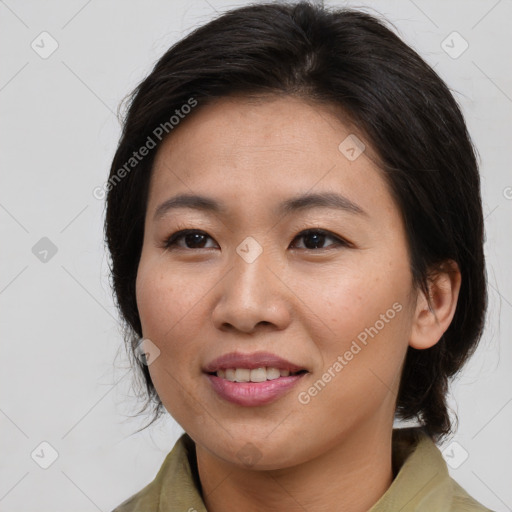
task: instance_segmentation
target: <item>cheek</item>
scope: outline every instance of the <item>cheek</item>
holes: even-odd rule
[[[141,259],[136,286],[137,303],[141,320],[143,336],[150,339],[160,350],[159,356],[149,367],[150,376],[163,405],[179,424],[190,426],[190,418],[194,418],[194,425],[200,425],[206,422],[205,409],[194,399],[201,375],[199,368],[197,356],[201,339],[199,331],[201,324],[200,317],[204,316],[201,299],[206,293],[201,286],[193,286],[189,277],[185,279],[179,271],[171,272]]]
[[[340,392],[349,397],[358,397],[364,389],[369,394],[380,392],[372,385],[379,384],[384,392],[396,387],[400,368],[408,343],[409,333],[411,326],[411,312],[409,301],[411,281],[407,265],[400,263],[384,264],[382,260],[373,264],[360,265],[364,271],[347,269],[337,274],[336,283],[331,280],[318,287],[316,292],[308,296],[315,302],[309,305],[313,311],[317,311],[322,321],[317,323],[317,331],[312,336],[320,353],[323,367],[320,371],[325,371],[331,368],[331,373],[342,376],[336,381],[345,381],[340,387],[334,386],[330,390],[336,393]],[[337,364],[338,371],[332,368],[341,355],[343,370]]]
[[[188,338],[193,338],[190,328],[199,325],[194,320],[201,308],[202,304],[201,300],[209,286],[203,281],[195,280],[188,274],[179,269],[170,268],[162,257],[156,258],[141,259],[136,282],[136,291],[137,303],[143,331],[145,337],[154,338],[166,344],[174,342],[179,336],[185,324],[187,328]]]
[[[200,300],[204,297],[206,284],[196,283],[183,273],[177,270],[171,271],[166,263],[158,260],[153,262],[142,259],[137,278],[136,287],[137,304],[141,321],[143,336],[156,344],[160,351],[159,359],[150,368],[151,375],[159,371],[163,375],[155,375],[155,382],[165,376],[166,369],[176,377],[198,373],[197,364],[197,344],[201,342],[199,331],[201,324],[200,318],[204,317],[204,307],[205,301]]]
[[[313,276],[304,276],[296,282],[295,290],[301,299],[322,321],[322,327],[333,335],[343,334],[343,339],[354,337],[380,320],[381,315],[386,315],[397,319],[394,324],[400,323],[405,314],[398,315],[396,310],[401,308],[404,312],[410,291],[410,280],[408,268],[402,264],[387,265],[387,271],[383,271],[382,263],[371,264],[363,261],[358,261],[351,265],[347,265],[340,269],[329,268],[329,275],[324,275],[320,272],[316,272]],[[400,304],[393,308],[394,303]]]
[[[321,366],[317,367],[314,376],[305,383],[299,400],[309,418],[326,418],[326,412],[333,421],[331,427],[339,433],[339,425],[355,425],[372,416],[379,410],[393,410],[400,381],[401,366],[407,349],[410,324],[410,315],[408,305],[405,301],[408,295],[408,288],[399,282],[388,281],[384,278],[372,278],[367,274],[358,278],[354,277],[343,279],[340,286],[332,286],[318,294],[316,306],[320,308],[322,322],[317,324],[319,329],[312,336],[315,340]]]

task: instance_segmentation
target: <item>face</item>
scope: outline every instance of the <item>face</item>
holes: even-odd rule
[[[401,216],[381,172],[372,162],[368,144],[361,155],[349,135],[356,133],[328,108],[290,97],[268,98],[257,102],[242,98],[221,99],[192,113],[161,146],[155,160],[148,201],[143,246],[136,283],[137,301],[144,336],[160,352],[149,367],[152,380],[165,408],[201,448],[223,461],[241,465],[250,458],[255,468],[282,468],[301,463],[333,449],[354,432],[378,428],[391,430],[401,368],[409,341],[415,302],[406,238]],[[181,195],[203,196],[204,201],[169,201]],[[215,359],[227,355],[228,359],[215,365]],[[249,379],[263,382],[230,382]],[[275,369],[249,371],[259,367]]]

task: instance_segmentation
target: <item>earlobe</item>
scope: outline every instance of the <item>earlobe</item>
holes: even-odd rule
[[[434,346],[440,339],[449,326],[455,313],[461,284],[461,274],[457,263],[452,260],[448,260],[428,278],[430,302],[422,291],[419,292],[409,343],[411,347],[421,350]]]

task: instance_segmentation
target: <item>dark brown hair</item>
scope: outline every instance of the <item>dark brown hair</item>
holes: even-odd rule
[[[408,347],[397,402],[397,416],[404,419],[419,419],[427,433],[437,440],[452,431],[446,401],[449,378],[456,374],[474,350],[481,336],[487,303],[480,182],[475,152],[459,107],[443,80],[408,46],[379,19],[364,12],[348,9],[330,9],[302,2],[294,4],[279,3],[252,5],[230,11],[195,30],[168,50],[131,95],[120,141],[113,160],[107,185],[106,240],[111,256],[111,276],[117,304],[125,324],[129,353],[133,352],[142,334],[135,293],[135,283],[142,245],[149,183],[155,154],[163,137],[155,137],[156,127],[166,127],[165,136],[176,128],[169,118],[193,99],[197,104],[195,111],[212,99],[238,94],[250,95],[279,94],[291,95],[341,108],[364,135],[378,157],[380,166],[403,216],[411,257],[410,266],[415,285],[428,294],[428,277],[446,260],[454,260],[460,268],[462,281],[456,312],[451,325],[436,345],[426,351]],[[153,402],[155,419],[164,411],[151,379],[147,367],[137,358],[132,358],[145,385],[146,407]],[[149,136],[158,147],[135,163],[132,153],[148,143]]]

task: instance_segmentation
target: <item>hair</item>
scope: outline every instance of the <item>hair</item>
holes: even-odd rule
[[[429,280],[449,260],[456,261],[461,273],[461,287],[453,320],[437,344],[423,351],[408,347],[403,366],[395,413],[398,418],[418,420],[423,430],[436,441],[453,432],[446,401],[449,379],[455,375],[474,351],[482,334],[487,304],[485,264],[483,249],[484,229],[479,176],[476,154],[459,107],[447,86],[429,65],[378,18],[364,12],[347,8],[335,9],[301,2],[251,5],[229,11],[195,30],[171,47],[129,97],[122,133],[111,167],[107,187],[105,237],[111,257],[110,270],[116,304],[122,317],[128,353],[134,355],[142,330],[136,301],[135,284],[142,246],[149,186],[155,154],[167,134],[172,135],[169,117],[193,99],[198,103],[192,115],[205,104],[219,98],[234,96],[289,95],[342,110],[345,114],[342,122],[350,121],[361,131],[378,157],[379,166],[403,217],[410,257],[410,266],[414,286],[429,296]],[[152,382],[147,366],[134,356],[132,361],[142,382],[147,401],[143,410],[153,403],[155,421],[164,410]],[[145,157],[133,162],[133,152],[145,145],[150,137],[158,145]],[[154,137],[163,128],[167,131],[165,137]]]

